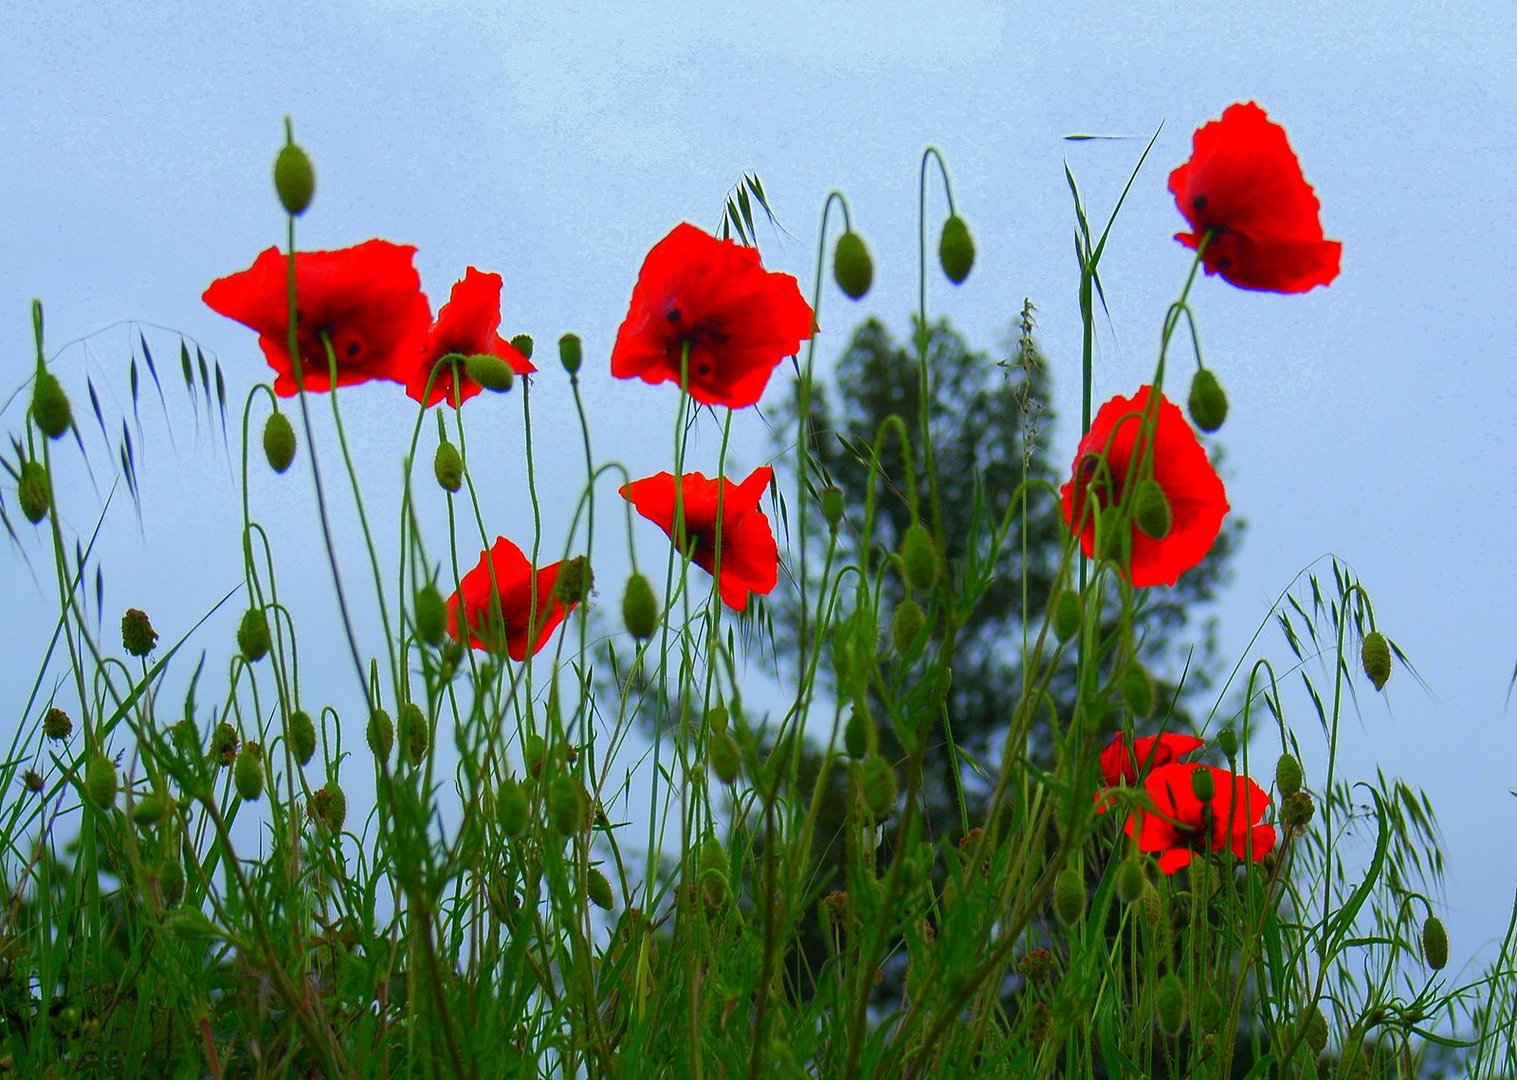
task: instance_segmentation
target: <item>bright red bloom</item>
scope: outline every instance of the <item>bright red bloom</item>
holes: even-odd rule
[[[1135,739],[1129,749],[1124,733],[1118,732],[1100,756],[1100,769],[1107,785],[1133,784],[1152,769],[1175,762],[1179,757],[1204,745],[1204,740],[1192,736],[1168,733]]]
[[[692,561],[710,573],[717,573],[720,599],[734,610],[745,610],[750,592],[765,595],[772,591],[778,580],[778,547],[769,521],[758,504],[774,473],[766,466],[759,468],[738,485],[724,478],[715,481],[699,473],[685,474],[681,482],[684,518],[684,537],[675,538],[675,478],[667,471],[624,485],[619,491],[643,516],[661,527],[681,550],[688,550],[690,541],[694,544]],[[719,492],[721,500],[721,561],[718,574],[716,541]]]
[[[1273,826],[1258,824],[1270,802],[1266,792],[1250,779],[1206,764],[1176,763],[1155,768],[1145,779],[1143,787],[1156,808],[1151,811],[1134,811],[1124,827],[1128,836],[1136,836],[1140,851],[1159,852],[1158,865],[1162,873],[1173,873],[1189,864],[1195,852],[1230,850],[1237,858],[1258,861],[1275,845],[1275,831]],[[1214,794],[1205,803],[1193,792],[1192,773],[1208,769],[1214,782]]]
[[[461,639],[458,611],[462,605],[471,646],[497,652],[503,647],[510,659],[519,661],[539,651],[576,604],[565,604],[554,592],[563,561],[535,570],[537,598],[536,611],[536,639],[529,644],[529,626],[533,620],[532,594],[534,570],[520,549],[504,537],[498,537],[492,549],[482,554],[476,567],[462,577],[459,590],[448,599],[449,633],[456,639]]]
[[[440,368],[427,394],[427,384],[436,362],[449,353],[468,355],[488,354],[500,358],[519,376],[537,371],[530,360],[500,335],[502,276],[468,267],[464,277],[453,285],[449,301],[442,306],[425,340],[415,367],[405,378],[409,396],[429,407],[441,401],[455,404],[451,366]],[[464,372],[460,364],[458,400],[465,400],[479,393],[482,388]]]
[[[1339,273],[1341,242],[1324,240],[1319,201],[1305,178],[1283,128],[1270,120],[1262,108],[1251,102],[1234,104],[1225,109],[1220,120],[1205,123],[1194,135],[1192,159],[1172,171],[1168,185],[1193,232],[1176,234],[1176,238],[1194,251],[1207,231],[1214,233],[1202,257],[1207,274],[1219,274],[1239,288],[1296,294],[1332,282]]]
[[[375,239],[344,250],[296,252],[297,338],[305,389],[319,391],[332,389],[323,334],[330,340],[336,361],[337,385],[347,385],[375,379],[397,379],[397,365],[412,365],[430,324],[430,307],[412,262],[416,247]],[[286,258],[275,246],[263,251],[248,269],[214,281],[202,295],[209,307],[256,330],[266,359],[277,374],[274,387],[279,396],[292,397],[297,391],[293,361],[288,349]]]
[[[611,354],[611,372],[617,378],[639,377],[649,383],[681,380],[682,351],[688,343],[688,392],[699,403],[739,408],[758,402],[775,367],[814,333],[814,315],[793,276],[763,270],[757,249],[718,239],[684,222],[651,249],[644,262]]]
[[[1174,585],[1181,573],[1200,563],[1214,543],[1229,507],[1223,484],[1180,409],[1161,395],[1152,436],[1144,438],[1145,456],[1152,459],[1152,476],[1167,500],[1171,514],[1170,530],[1159,540],[1132,526],[1129,572],[1133,586]],[[1080,531],[1082,548],[1088,557],[1094,554],[1096,509],[1120,503],[1128,481],[1142,474],[1133,458],[1141,426],[1141,416],[1149,402],[1151,387],[1143,386],[1132,399],[1116,395],[1101,407],[1077,450],[1072,479],[1061,488],[1065,522]],[[1087,509],[1084,498],[1088,489],[1095,497],[1095,507]]]

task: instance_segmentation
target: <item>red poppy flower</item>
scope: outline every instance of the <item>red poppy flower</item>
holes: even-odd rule
[[[554,592],[563,561],[535,570],[537,599],[536,612],[536,637],[529,647],[529,627],[533,620],[532,590],[534,570],[520,549],[504,537],[498,537],[492,549],[482,554],[476,567],[462,577],[459,590],[448,600],[449,632],[456,639],[461,639],[458,611],[463,608],[471,646],[497,652],[503,647],[511,659],[519,661],[539,651],[576,604],[565,604]]]
[[[648,252],[633,291],[629,311],[620,328],[611,354],[611,372],[617,378],[639,377],[649,383],[681,380],[682,351],[688,345],[688,393],[699,403],[739,408],[758,402],[775,367],[814,332],[814,316],[792,275],[763,271],[758,250],[714,238],[694,226],[682,222]]]
[[[451,366],[438,369],[436,377],[432,379],[433,367],[439,359],[450,353],[469,355],[487,354],[499,357],[518,375],[530,374],[536,370],[531,361],[498,333],[501,316],[500,298],[503,281],[500,274],[469,267],[464,277],[453,285],[449,301],[442,306],[424,342],[415,367],[405,378],[409,396],[429,407],[441,401],[455,403]],[[458,401],[467,400],[480,392],[481,387],[460,368]],[[430,393],[426,392],[429,378],[433,380]]]
[[[1143,775],[1155,768],[1175,762],[1179,757],[1204,745],[1204,740],[1192,736],[1168,733],[1135,739],[1129,749],[1124,733],[1118,732],[1100,756],[1100,769],[1107,785],[1134,784]]]
[[[375,239],[347,249],[296,253],[297,337],[305,389],[319,391],[332,389],[323,334],[329,339],[336,359],[337,385],[347,385],[375,379],[397,379],[397,365],[412,365],[430,324],[430,308],[412,261],[416,247]],[[256,330],[266,359],[277,374],[274,387],[279,396],[292,397],[297,391],[293,362],[288,349],[286,256],[273,246],[261,253],[248,269],[214,281],[202,295],[209,307]]]
[[[1341,242],[1324,240],[1319,201],[1305,178],[1283,128],[1270,120],[1262,108],[1251,102],[1234,104],[1225,109],[1220,120],[1205,123],[1194,135],[1192,159],[1172,171],[1168,185],[1193,232],[1176,234],[1176,238],[1194,251],[1208,230],[1213,234],[1202,257],[1207,274],[1221,274],[1228,282],[1245,289],[1298,293],[1332,282],[1339,273]]]
[[[1159,853],[1158,866],[1163,873],[1173,873],[1189,864],[1195,852],[1230,850],[1240,859],[1260,860],[1273,846],[1276,832],[1272,826],[1258,824],[1270,802],[1266,792],[1250,779],[1206,764],[1175,763],[1155,768],[1144,780],[1144,790],[1155,806],[1153,811],[1135,811],[1124,827],[1128,836],[1136,835],[1140,851]],[[1203,769],[1210,772],[1215,789],[1211,798],[1203,802],[1194,792],[1192,774]]]
[[[1133,586],[1174,585],[1181,573],[1198,564],[1212,547],[1229,507],[1221,480],[1180,409],[1161,394],[1152,438],[1143,439],[1152,462],[1152,477],[1167,500],[1171,515],[1170,530],[1159,540],[1132,525],[1128,571]],[[1061,489],[1065,522],[1080,529],[1082,549],[1088,557],[1094,553],[1096,509],[1120,503],[1130,476],[1139,476],[1141,464],[1132,461],[1140,430],[1142,414],[1148,405],[1151,387],[1144,386],[1131,398],[1115,396],[1101,407],[1077,451],[1073,476]],[[1087,510],[1085,503],[1086,490],[1094,494],[1096,506]]]
[[[773,475],[771,467],[760,467],[738,485],[724,478],[713,480],[699,473],[686,474],[681,480],[685,534],[694,544],[692,561],[710,573],[716,573],[718,501],[721,497],[721,560],[717,584],[722,601],[735,610],[744,610],[751,592],[765,595],[772,591],[778,580],[778,549],[770,523],[758,504]],[[643,516],[663,529],[682,551],[689,548],[684,536],[675,540],[675,477],[664,472],[624,485],[619,491]]]

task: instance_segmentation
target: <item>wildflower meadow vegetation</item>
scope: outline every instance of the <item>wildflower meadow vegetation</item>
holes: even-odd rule
[[[41,663],[0,766],[0,1072],[18,1076],[935,1077],[1384,1077],[1517,1075],[1515,933],[1483,974],[1451,977],[1434,808],[1412,783],[1339,772],[1345,716],[1409,665],[1363,583],[1336,559],[1284,586],[1251,650],[1212,673],[1172,666],[1165,639],[1226,552],[1233,506],[1214,462],[1230,403],[1200,344],[1210,288],[1302,293],[1334,283],[1342,253],[1281,125],[1250,101],[1199,124],[1189,158],[1167,173],[1180,231],[1151,264],[1173,270],[1177,298],[1157,319],[1151,378],[1102,402],[1093,399],[1094,331],[1105,301],[1101,262],[1128,190],[1156,182],[1149,143],[1102,224],[1066,169],[1080,272],[1077,303],[1084,330],[1081,435],[1073,458],[1047,468],[1034,431],[1043,378],[1032,301],[1022,304],[1013,356],[977,371],[993,416],[1026,436],[995,475],[947,436],[980,421],[941,403],[957,339],[927,303],[974,273],[977,243],[939,151],[925,151],[918,175],[919,311],[890,382],[829,389],[817,366],[873,282],[873,257],[842,192],[824,201],[813,281],[765,269],[760,242],[770,206],[760,178],[744,176],[714,232],[683,221],[626,256],[629,303],[609,355],[595,356],[569,331],[553,346],[514,335],[501,274],[468,265],[434,313],[409,245],[373,238],[334,250],[303,250],[298,225],[319,210],[317,168],[288,125],[273,173],[288,232],[262,253],[232,252],[202,302],[231,321],[219,349],[173,337],[129,370],[132,402],[182,380],[220,419],[240,481],[242,586],[223,603],[239,612],[234,640],[134,609],[101,611],[98,491],[52,483],[86,426],[121,434],[115,479],[135,499],[140,486],[130,427],[64,364],[35,302],[36,367],[11,399],[0,513],[14,552],[42,553],[57,622],[10,631]],[[667,465],[639,476],[599,449],[579,376],[591,364],[678,400],[673,428],[641,427]],[[409,439],[398,506],[368,498],[340,405],[351,394],[388,395]],[[527,460],[502,462],[471,448],[472,401],[501,393],[519,399]],[[286,599],[315,581],[341,614],[341,638],[306,635]],[[531,395],[544,382],[569,388],[580,430],[534,433]],[[532,522],[507,521],[476,480],[507,469],[531,492]],[[728,445],[764,408],[775,425],[771,462],[737,470]],[[252,495],[255,469],[314,491],[314,520]],[[534,453],[584,459],[577,491],[538,484]],[[287,568],[280,538],[294,529],[322,535],[326,565]],[[346,700],[312,701],[301,678],[312,669],[350,671]],[[856,435],[840,419],[885,389],[900,395]],[[1325,733],[1326,770],[1304,771],[1296,732]],[[1313,710],[1287,715],[1284,681],[1307,686]],[[236,397],[253,375],[251,330],[273,378]],[[853,345],[876,358],[896,354],[866,325]],[[357,516],[361,546],[334,542],[337,516]],[[543,526],[548,503],[568,509],[566,534]],[[981,634],[989,607],[1010,615]]]

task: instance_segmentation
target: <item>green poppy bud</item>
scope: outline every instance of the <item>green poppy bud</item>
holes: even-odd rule
[[[268,464],[277,473],[281,474],[287,471],[293,461],[297,446],[295,434],[291,422],[287,416],[281,412],[276,411],[271,413],[266,421],[263,433],[263,447]]]
[[[51,490],[49,478],[45,467],[39,462],[32,459],[21,462],[17,488],[18,502],[26,519],[33,524],[40,523],[47,514],[51,506]]]
[[[1203,369],[1197,371],[1193,379],[1188,398],[1188,408],[1192,421],[1204,432],[1216,432],[1222,425],[1228,413],[1228,401],[1214,373],[1209,369]]]
[[[335,833],[340,832],[345,821],[347,805],[345,795],[336,781],[332,780],[313,793],[309,811],[312,817]]]
[[[1299,829],[1305,827],[1313,818],[1315,810],[1314,801],[1310,793],[1304,790],[1299,790],[1282,799],[1280,813],[1281,821],[1287,826]]]
[[[283,208],[291,215],[298,216],[304,213],[312,201],[315,181],[312,162],[303,148],[292,142],[288,142],[278,153],[274,167],[274,179],[276,192]]]
[[[554,777],[549,789],[548,800],[549,823],[553,830],[561,836],[569,836],[583,830],[586,822],[586,800],[582,787],[573,777],[562,774]]]
[[[1142,897],[1147,880],[1141,862],[1135,857],[1128,857],[1119,865],[1116,880],[1116,892],[1119,899],[1125,904],[1137,903]]]
[[[1292,754],[1286,753],[1281,755],[1276,765],[1275,778],[1277,790],[1282,797],[1288,797],[1301,790],[1304,778],[1302,768],[1298,760]]]
[[[1303,1011],[1298,1021],[1304,1031],[1304,1041],[1314,1056],[1320,1055],[1325,1048],[1328,1036],[1328,1026],[1324,1015],[1319,1006],[1314,1004]]]
[[[906,597],[897,606],[892,616],[891,627],[893,645],[897,653],[903,657],[907,656],[924,627],[926,619],[922,609],[912,598]]]
[[[915,523],[907,529],[901,548],[902,571],[907,585],[916,590],[929,590],[937,579],[939,570],[938,556],[930,532],[920,523]]]
[[[1052,617],[1053,630],[1059,642],[1068,642],[1077,634],[1083,621],[1083,600],[1080,593],[1072,589],[1062,589],[1054,598]]]
[[[622,610],[625,628],[638,640],[650,639],[657,629],[659,618],[658,606],[649,580],[641,573],[634,573],[627,581],[622,602]]]
[[[1061,924],[1070,925],[1076,922],[1085,911],[1086,899],[1085,885],[1082,873],[1076,867],[1065,867],[1055,880],[1053,899],[1054,913]]]
[[[835,247],[833,263],[834,277],[840,289],[851,299],[858,300],[867,294],[872,283],[873,267],[871,256],[861,237],[849,229],[840,236]]]
[[[718,704],[709,708],[706,713],[706,724],[711,733],[720,734],[726,732],[729,722],[729,711],[724,705]]]
[[[400,738],[406,760],[413,765],[419,765],[425,758],[431,747],[431,734],[429,722],[423,710],[414,702],[407,702],[400,711]]]
[[[314,724],[309,714],[302,710],[296,710],[290,714],[288,728],[291,750],[297,762],[302,766],[306,765],[314,755],[316,744],[316,734]]]
[[[469,377],[485,389],[495,392],[505,392],[510,390],[514,383],[514,371],[504,360],[491,354],[474,354],[466,357],[464,366]]]
[[[871,753],[877,744],[877,735],[872,717],[867,709],[855,706],[851,711],[845,725],[844,740],[845,748],[850,758],[861,760]]]
[[[1145,924],[1152,930],[1158,928],[1163,916],[1163,903],[1162,898],[1156,887],[1152,883],[1145,880],[1141,893],[1140,899],[1142,914]]]
[[[530,359],[533,353],[534,342],[531,336],[526,334],[520,334],[513,336],[510,340],[510,345],[526,358]]]
[[[715,835],[709,834],[702,840],[699,851],[698,874],[705,901],[710,908],[717,908],[726,900],[729,888],[729,864],[727,852]]]
[[[507,777],[497,789],[495,803],[497,818],[503,833],[509,837],[519,837],[525,830],[528,819],[529,803],[528,798],[520,783],[513,777]]]
[[[104,753],[96,752],[89,757],[85,771],[85,790],[91,801],[102,810],[108,810],[113,806],[118,791],[119,783],[114,763]]]
[[[589,868],[587,876],[587,898],[596,906],[604,910],[610,910],[614,905],[614,896],[610,882],[606,875],[599,868]]]
[[[372,711],[367,727],[367,742],[374,755],[382,762],[387,762],[394,743],[395,733],[393,719],[387,711],[377,708]]]
[[[1190,779],[1193,792],[1197,799],[1204,803],[1210,801],[1215,795],[1215,779],[1210,769],[1204,766],[1192,770]]]
[[[233,779],[235,788],[239,796],[245,801],[256,801],[262,796],[264,782],[264,770],[261,752],[257,743],[250,741],[245,744],[237,757],[233,770]]]
[[[439,443],[434,459],[434,474],[437,481],[442,488],[450,493],[457,493],[462,486],[463,472],[463,462],[458,448],[445,438]]]
[[[429,581],[420,588],[416,595],[414,609],[414,621],[418,638],[429,645],[436,646],[444,641],[447,631],[447,606],[435,584]]]
[[[740,748],[730,733],[724,733],[709,740],[707,749],[709,764],[712,770],[723,783],[732,784],[738,777],[740,769]]]
[[[58,379],[46,369],[39,369],[35,375],[31,408],[32,418],[42,432],[50,438],[59,438],[68,431],[72,424],[71,405]]]
[[[1183,1029],[1186,1022],[1188,1007],[1186,988],[1177,973],[1171,972],[1161,977],[1155,992],[1155,1005],[1161,1031],[1169,1037],[1176,1037]]]
[[[1361,649],[1361,661],[1364,672],[1378,691],[1382,689],[1391,674],[1391,653],[1388,641],[1384,635],[1378,631],[1372,631],[1364,637]]]
[[[1449,942],[1446,929],[1438,917],[1429,915],[1423,924],[1420,941],[1423,957],[1429,968],[1436,971],[1445,967],[1448,961]]]
[[[183,866],[177,857],[170,857],[159,872],[158,881],[159,889],[165,907],[175,907],[183,900],[186,880]]]
[[[139,609],[132,608],[127,610],[121,621],[121,630],[124,650],[131,655],[144,658],[154,650],[159,635],[153,627],[146,613]]]
[[[71,718],[61,709],[55,707],[49,709],[43,720],[43,727],[44,735],[49,739],[55,741],[62,741],[68,738],[72,732],[73,726]]]
[[[1224,728],[1217,734],[1216,744],[1226,758],[1230,761],[1236,758],[1239,747],[1237,733],[1232,728]]]
[[[896,773],[889,761],[880,755],[874,754],[866,759],[861,768],[860,783],[865,802],[873,817],[880,819],[887,818],[896,811],[898,793]]]
[[[1173,521],[1169,500],[1158,483],[1151,479],[1140,482],[1134,496],[1133,514],[1136,526],[1146,535],[1155,540],[1162,540],[1169,535]]]
[[[836,530],[842,520],[846,509],[844,492],[836,486],[828,486],[821,491],[820,498],[822,514],[830,529]]]
[[[953,284],[961,284],[969,274],[975,261],[975,247],[966,224],[962,218],[955,214],[945,221],[940,238],[939,249],[940,264],[945,274]]]
[[[1120,690],[1123,702],[1131,713],[1137,718],[1147,718],[1154,713],[1156,693],[1152,677],[1143,665],[1134,660],[1128,664],[1121,677]]]
[[[263,609],[255,607],[248,610],[241,620],[237,633],[237,642],[242,655],[250,662],[257,662],[267,654],[271,645],[270,631]]]
[[[571,377],[577,375],[582,365],[582,343],[578,335],[571,333],[565,333],[559,340],[559,350],[560,362],[564,369]]]

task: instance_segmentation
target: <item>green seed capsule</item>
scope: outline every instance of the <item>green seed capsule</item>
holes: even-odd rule
[[[1065,867],[1055,880],[1053,900],[1054,913],[1061,924],[1070,925],[1076,922],[1085,911],[1086,899],[1085,885],[1082,873],[1076,867]]]
[[[939,571],[939,560],[931,535],[922,523],[915,523],[907,529],[901,548],[901,559],[903,575],[908,585],[915,590],[929,590],[937,579]]]
[[[290,141],[279,152],[274,167],[274,179],[276,192],[283,207],[287,213],[296,216],[303,214],[310,204],[314,194],[314,169],[308,154],[298,145]]]
[[[830,529],[836,530],[843,518],[846,509],[844,492],[836,486],[828,486],[821,491],[820,498],[822,514]]]
[[[565,333],[559,340],[559,352],[561,364],[565,371],[571,376],[576,376],[582,365],[582,343],[578,335],[571,333]]]
[[[1059,642],[1068,642],[1077,634],[1083,621],[1083,601],[1080,593],[1071,589],[1063,589],[1054,598],[1052,621],[1054,632]]]
[[[21,462],[17,488],[18,502],[26,519],[33,524],[40,523],[46,516],[51,506],[51,490],[49,478],[45,467],[34,459]]]
[[[956,213],[946,220],[940,237],[939,252],[940,264],[946,276],[955,284],[960,284],[968,277],[975,260],[975,248],[966,223]]]
[[[622,602],[622,612],[626,629],[638,640],[650,639],[657,629],[659,618],[658,606],[649,580],[643,574],[635,573],[628,579]]]
[[[510,340],[511,346],[519,352],[525,358],[529,359],[533,356],[534,340],[530,335],[524,334],[520,334],[513,336]]]
[[[1202,803],[1209,802],[1215,795],[1216,790],[1214,776],[1210,768],[1203,765],[1192,770],[1190,779],[1193,793]]]
[[[833,262],[834,277],[840,289],[851,299],[858,300],[867,294],[872,284],[873,268],[871,256],[861,237],[850,229],[840,236],[835,247]]]
[[[1161,978],[1155,991],[1155,1005],[1160,1027],[1165,1035],[1175,1038],[1185,1027],[1188,1006],[1186,988],[1177,974],[1170,972]]]
[[[1364,637],[1361,649],[1361,661],[1364,672],[1378,691],[1382,689],[1391,674],[1391,653],[1388,641],[1380,631],[1372,631]]]
[[[71,405],[58,379],[49,371],[42,369],[37,372],[34,381],[31,408],[32,418],[42,432],[50,438],[59,438],[68,431],[72,424]]]
[[[1226,758],[1230,761],[1236,758],[1239,746],[1236,732],[1230,728],[1224,728],[1217,735],[1216,742],[1218,747]]]
[[[272,412],[266,421],[262,439],[265,455],[269,465],[277,473],[281,474],[287,471],[294,459],[297,446],[295,434],[291,422],[287,416],[281,412]]]
[[[1214,373],[1209,369],[1199,369],[1194,377],[1188,399],[1188,409],[1192,420],[1198,428],[1206,432],[1215,432],[1221,427],[1226,418],[1228,410],[1228,401]]]
[[[925,615],[921,607],[908,596],[898,604],[892,616],[891,624],[892,642],[896,652],[903,657],[908,655],[925,625]]]
[[[450,493],[457,493],[462,486],[463,472],[463,463],[458,447],[445,439],[439,443],[434,459],[434,474],[437,481],[442,488]]]

